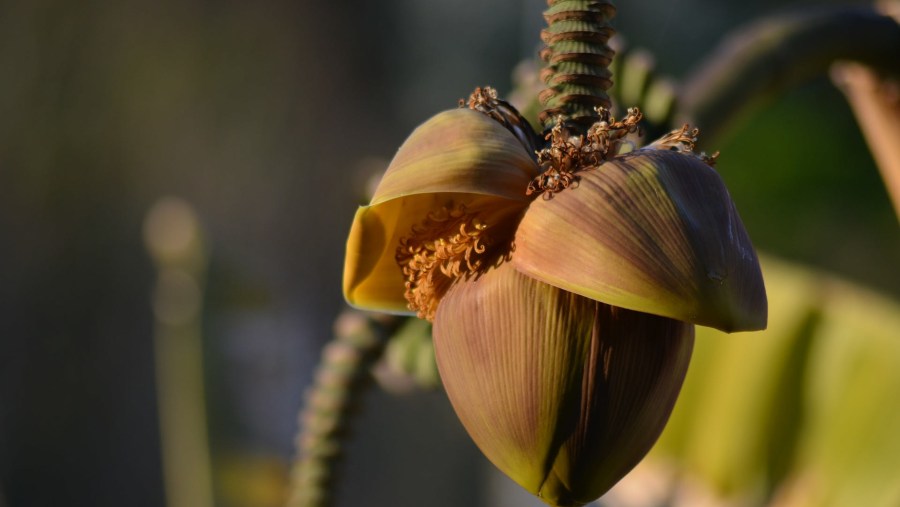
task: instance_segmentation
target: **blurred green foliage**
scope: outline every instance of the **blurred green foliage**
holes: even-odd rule
[[[798,89],[790,90],[771,105],[758,111],[742,125],[727,133],[718,149],[722,152],[717,168],[728,186],[754,242],[759,248],[795,260],[839,272],[894,295],[900,295],[900,238],[897,220],[882,181],[849,108],[838,91],[824,77]]]
[[[699,327],[695,352],[683,390],[672,418],[648,461],[674,459],[679,463],[681,480],[704,483],[724,505],[736,501],[744,505],[813,506],[894,506],[900,502],[900,488],[895,479],[900,465],[900,408],[895,399],[900,386],[900,305],[890,299],[823,273],[767,258],[763,266],[770,302],[770,322],[768,331],[730,335]]]

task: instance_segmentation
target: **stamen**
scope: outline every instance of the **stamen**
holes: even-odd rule
[[[600,163],[619,154],[621,146],[625,141],[627,134],[640,133],[639,123],[643,116],[639,109],[635,107],[628,109],[622,121],[616,121],[608,109],[601,107],[595,108],[599,118],[588,130],[587,135],[592,153],[599,155]]]
[[[545,199],[550,199],[554,194],[572,186],[578,179],[576,173],[584,168],[597,166],[619,154],[621,149],[630,143],[625,139],[628,134],[640,132],[638,124],[643,114],[636,108],[628,108],[625,118],[618,122],[605,107],[597,107],[598,120],[588,129],[586,135],[573,136],[565,125],[562,116],[558,117],[556,124],[544,138],[550,142],[550,146],[537,152],[538,163],[545,168],[544,172],[533,179],[526,188],[526,195],[543,194]]]
[[[489,86],[483,87],[476,87],[472,94],[470,94],[467,104],[469,108],[486,114],[490,114],[491,110],[496,108],[499,102],[497,91],[493,88]],[[464,107],[467,103],[462,99],[460,99],[460,107]]]
[[[656,149],[669,150],[684,152],[692,152],[698,139],[699,133],[699,128],[692,128],[689,124],[685,124],[678,130],[673,130],[648,146]]]
[[[439,301],[457,279],[475,274],[489,265],[486,261],[487,252],[492,240],[485,233],[489,226],[461,205],[455,207],[451,205],[429,215],[420,225],[414,227],[410,236],[402,238],[395,257],[405,278],[405,296],[411,309],[421,318],[433,320]]]
[[[676,151],[695,156],[710,166],[714,166],[719,155],[718,150],[710,155],[703,152],[695,153],[694,150],[698,141],[700,130],[697,128],[692,128],[689,124],[684,124],[679,130],[675,130],[663,136],[646,147],[650,149],[669,150]]]

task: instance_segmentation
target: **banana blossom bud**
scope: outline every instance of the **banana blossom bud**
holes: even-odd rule
[[[344,297],[355,307],[401,313],[409,311],[433,322],[435,352],[443,384],[460,420],[484,454],[508,476],[552,506],[574,506],[589,503],[607,491],[647,453],[663,429],[677,397],[689,363],[696,323],[730,332],[764,329],[767,318],[766,296],[757,256],[726,188],[711,165],[716,158],[693,152],[697,131],[686,126],[643,148],[629,151],[628,135],[637,132],[640,112],[632,108],[620,122],[598,107],[598,121],[583,135],[573,135],[560,120],[542,143],[519,113],[489,88],[477,89],[462,108],[441,113],[417,128],[399,149],[369,204],[357,210],[348,241],[344,275]]]

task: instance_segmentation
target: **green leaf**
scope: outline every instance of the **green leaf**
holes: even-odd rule
[[[769,330],[759,333],[727,336],[709,329],[698,330],[693,362],[670,422],[649,461],[676,460],[684,476],[703,484],[718,497],[756,505],[849,507],[861,505],[891,507],[900,504],[900,485],[896,479],[900,464],[900,345],[900,303],[825,275],[765,257],[762,262],[771,306]]]

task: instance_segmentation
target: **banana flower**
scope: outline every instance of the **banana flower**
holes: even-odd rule
[[[588,504],[609,489],[647,453],[660,434],[672,410],[690,361],[695,323],[729,332],[764,329],[767,317],[766,296],[757,257],[726,188],[711,164],[716,158],[693,152],[697,131],[686,126],[641,149],[634,149],[628,137],[637,131],[640,112],[632,108],[621,122],[599,107],[597,121],[582,135],[574,135],[562,120],[541,140],[517,111],[488,88],[478,88],[464,107],[440,113],[417,128],[399,149],[368,205],[358,208],[347,243],[343,290],[348,303],[357,307],[398,313],[409,312],[432,321],[436,357],[443,384],[457,415],[479,448],[499,469],[551,506],[572,506]]]

